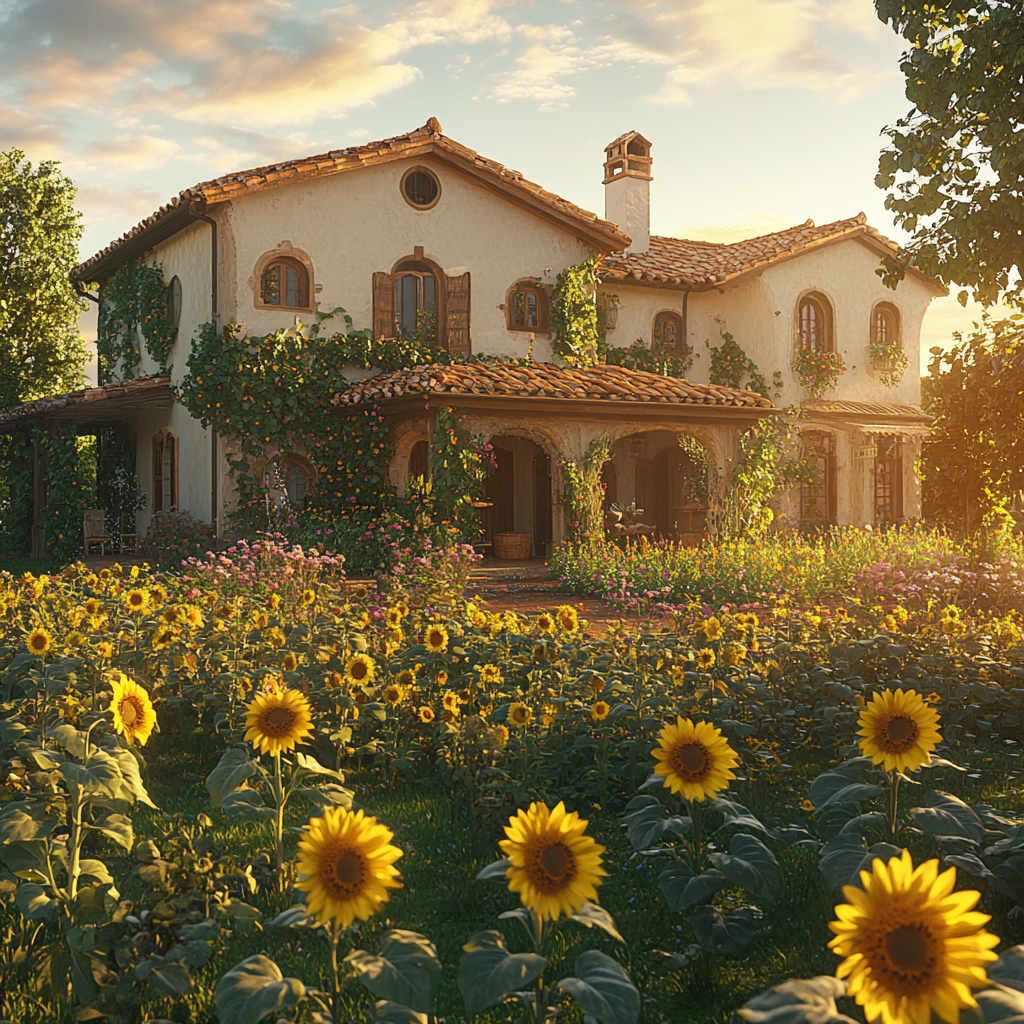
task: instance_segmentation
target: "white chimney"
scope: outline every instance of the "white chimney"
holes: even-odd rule
[[[630,131],[616,139],[606,147],[606,160],[604,165],[605,207],[605,219],[615,223],[632,238],[626,252],[647,252],[650,245],[650,207],[649,184],[651,180],[651,143],[636,131]]]

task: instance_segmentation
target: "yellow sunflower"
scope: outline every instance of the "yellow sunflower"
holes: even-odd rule
[[[714,666],[716,660],[714,651],[709,648],[702,648],[697,655],[697,663],[700,669],[707,671]]]
[[[700,801],[706,797],[715,800],[718,792],[727,788],[729,780],[736,779],[731,769],[739,763],[739,758],[718,730],[710,723],[702,722],[695,725],[692,720],[678,717],[677,724],[667,724],[659,733],[659,745],[652,753],[658,763],[655,767],[655,774],[664,778],[664,784],[671,792],[681,794],[685,800]]]
[[[394,683],[385,687],[382,694],[383,699],[389,703],[396,704],[403,699],[405,691],[403,687]]]
[[[577,632],[579,628],[579,619],[576,611],[571,605],[563,605],[558,610],[556,614],[558,624],[562,631],[568,634],[573,634]]]
[[[420,723],[432,723],[435,719],[435,713],[429,706],[423,706],[418,709],[417,713]]]
[[[507,874],[509,891],[518,893],[523,904],[544,918],[554,920],[563,914],[569,916],[578,911],[585,901],[597,901],[597,888],[607,873],[601,866],[604,847],[597,844],[592,837],[584,835],[588,823],[575,812],[567,813],[564,804],[560,802],[552,811],[544,803],[532,803],[528,811],[520,810],[505,829],[507,838],[498,844],[510,862]]]
[[[312,733],[310,706],[308,701],[300,692],[275,686],[272,691],[259,694],[247,705],[245,741],[250,741],[258,751],[276,756],[294,749],[297,743]]]
[[[510,705],[508,713],[508,721],[512,724],[518,727],[524,727],[529,724],[533,717],[533,712],[530,707],[521,702],[515,702]]]
[[[395,681],[398,686],[404,689],[411,688],[415,683],[415,675],[413,671],[409,669],[402,669],[396,674]]]
[[[352,596],[359,601],[363,601],[368,597],[369,593],[368,589],[363,585],[357,585],[352,592]]]
[[[439,624],[433,624],[427,628],[423,638],[423,643],[431,653],[440,653],[446,651],[449,639],[449,635],[445,627]]]
[[[604,690],[606,685],[605,680],[597,676],[592,676],[589,681],[588,686],[595,695],[602,693]]]
[[[122,674],[118,674],[112,682],[113,697],[109,710],[113,716],[113,726],[116,732],[124,736],[129,743],[137,741],[141,747],[147,742],[156,723],[156,715],[147,691],[135,682]]]
[[[106,659],[111,657],[113,653],[113,648],[112,644],[106,641],[102,641],[97,644],[95,648],[97,656],[102,659]]]
[[[327,674],[324,681],[325,685],[329,688],[338,688],[342,686],[344,682],[344,678],[341,673],[335,671]]]
[[[712,616],[700,627],[708,641],[714,641],[720,639],[723,634],[723,627],[717,617]]]
[[[898,689],[895,693],[887,689],[880,694],[876,694],[860,714],[859,744],[865,757],[871,757],[875,765],[882,764],[885,771],[900,771],[913,770],[930,763],[931,753],[942,739],[937,727],[939,719],[938,713],[926,704],[916,691]]]
[[[728,667],[734,667],[738,666],[747,653],[746,647],[742,644],[738,642],[730,642],[725,645],[722,650],[722,664]]]
[[[294,653],[288,652],[284,656],[282,660],[282,670],[288,672],[293,672],[297,670],[298,664],[298,660]]]
[[[481,680],[484,684],[499,685],[504,681],[499,667],[493,664],[486,664],[481,667]]]
[[[356,812],[331,806],[325,810],[323,817],[310,819],[308,830],[298,844],[297,868],[300,878],[295,887],[307,893],[307,906],[322,924],[332,922],[346,929],[357,918],[366,921],[390,899],[388,889],[401,888],[400,874],[393,865],[404,853],[392,844],[393,833],[361,810]]]
[[[90,616],[94,616],[100,611],[100,603],[94,598],[93,598],[86,601],[84,608],[85,612]]]
[[[177,632],[170,628],[160,628],[152,635],[152,646],[154,650],[163,650],[167,648],[174,642],[177,637]]]
[[[955,892],[956,868],[938,874],[938,861],[933,859],[915,868],[907,850],[885,863],[876,857],[870,871],[860,871],[862,887],[844,886],[843,893],[849,902],[835,907],[838,919],[828,925],[836,936],[828,945],[844,959],[837,971],[838,978],[848,978],[848,993],[862,1006],[868,1019],[886,1024],[930,1024],[933,1011],[948,1024],[959,1024],[961,1008],[978,1006],[969,989],[986,984],[986,965],[998,958],[992,950],[1001,940],[982,928],[991,917],[973,910],[981,895],[972,889]]]
[[[591,709],[591,716],[594,721],[604,721],[610,712],[610,706],[607,702],[601,701],[597,701]]]
[[[403,617],[400,609],[396,607],[390,607],[386,613],[386,622],[389,627],[396,628],[400,626]]]
[[[269,624],[269,618],[265,612],[260,612],[255,615],[253,621],[254,627],[257,629],[263,629]]]
[[[551,634],[555,631],[556,623],[555,618],[549,613],[544,612],[538,617],[537,624],[540,631],[546,634]]]
[[[204,624],[204,619],[201,610],[197,607],[193,606],[189,606],[185,612],[186,619],[190,626],[197,628],[201,628]]]
[[[315,603],[316,597],[314,591],[310,589],[305,589],[302,594],[302,603],[307,606],[309,606]]]
[[[266,599],[265,606],[271,610],[277,610],[281,603],[281,598],[279,594],[272,594]]]
[[[443,694],[442,703],[445,710],[458,712],[459,708],[460,699],[458,694],[452,691],[448,691]]]
[[[150,602],[148,592],[143,589],[137,588],[129,591],[125,598],[125,604],[129,612],[134,616],[142,615],[148,608]]]
[[[41,627],[37,627],[30,632],[26,638],[26,646],[29,652],[43,658],[52,646],[52,639],[48,631]]]
[[[369,685],[373,680],[375,672],[375,664],[372,658],[365,654],[357,653],[350,658],[345,667],[345,677],[352,685]]]

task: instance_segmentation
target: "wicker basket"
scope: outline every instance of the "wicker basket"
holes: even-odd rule
[[[498,532],[493,535],[493,553],[495,558],[506,560],[524,560],[530,557],[532,541],[532,535],[528,533],[506,532]]]

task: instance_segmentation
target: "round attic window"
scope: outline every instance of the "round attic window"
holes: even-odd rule
[[[410,205],[418,209],[428,209],[435,205],[440,195],[440,185],[435,175],[427,169],[420,167],[415,167],[406,172],[402,179],[401,186],[402,195]]]

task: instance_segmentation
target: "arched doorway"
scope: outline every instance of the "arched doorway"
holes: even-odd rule
[[[547,557],[553,537],[553,507],[550,457],[539,445],[528,439],[510,435],[491,437],[495,466],[485,485],[484,492],[491,505],[483,515],[487,540],[493,543],[493,534],[500,532],[530,533],[532,540],[533,557]]]
[[[700,457],[677,446],[659,451],[653,459],[653,500],[654,524],[662,536],[672,537],[688,546],[699,545],[704,535],[707,512],[707,470],[700,463]]]

